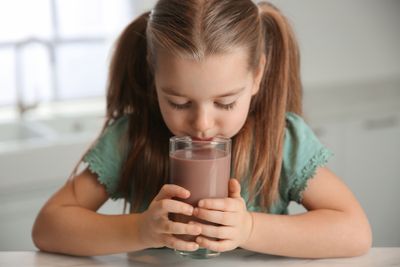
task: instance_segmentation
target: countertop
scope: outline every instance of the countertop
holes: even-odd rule
[[[348,258],[312,260],[281,257],[255,253],[241,249],[223,253],[219,256],[212,259],[202,260],[186,259],[174,254],[173,250],[167,249],[150,249],[133,253],[91,257],[77,257],[33,251],[6,251],[0,252],[0,266],[37,267],[85,266],[119,267],[126,266],[191,266],[205,266],[207,265],[215,267],[227,266],[231,267],[240,266],[252,267],[261,266],[265,267],[272,266],[305,266],[309,267],[324,266],[360,266],[364,267],[375,266],[400,266],[400,247],[392,248],[372,248],[368,254],[358,257]]]

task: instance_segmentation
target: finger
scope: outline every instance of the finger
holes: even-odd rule
[[[163,227],[163,232],[169,234],[183,234],[192,235],[196,236],[201,234],[202,229],[199,225],[182,223],[178,222],[166,221],[166,222]]]
[[[236,247],[235,243],[231,240],[222,240],[214,241],[202,236],[200,236],[196,238],[196,243],[201,247],[202,247],[215,251],[219,252],[223,252],[235,249]]]
[[[240,192],[241,192],[241,188],[240,184],[237,179],[232,178],[229,182],[229,197],[234,198],[239,198],[241,197]]]
[[[155,216],[160,216],[169,213],[175,213],[184,214],[190,216],[193,214],[193,208],[191,205],[181,201],[170,199],[163,199],[159,201],[158,201],[156,205],[160,206],[159,207],[155,212]]]
[[[226,198],[220,199],[214,198],[216,199],[203,199],[199,201],[198,206],[199,207],[207,209],[219,210],[220,211],[227,211],[234,212],[239,210],[240,209],[237,204],[237,200],[235,200],[231,198]]]
[[[190,195],[190,191],[189,191],[184,188],[177,185],[171,184],[164,184],[157,196],[153,199],[158,200],[175,197],[177,197],[185,199],[189,197]]]
[[[199,245],[195,242],[190,242],[184,241],[180,239],[168,234],[169,235],[166,235],[164,242],[166,246],[172,249],[174,249],[186,251],[196,251],[199,247]]]
[[[201,233],[201,235],[213,238],[224,239],[230,239],[234,236],[233,232],[235,228],[228,226],[218,226],[203,224],[196,222],[192,222],[192,221],[188,224],[191,225],[200,227]]]
[[[211,210],[200,208],[195,208],[193,212],[193,216],[204,220],[210,222],[226,226],[232,226],[236,224],[236,214],[232,212],[225,212],[221,211]]]

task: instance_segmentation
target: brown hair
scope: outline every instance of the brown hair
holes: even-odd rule
[[[142,14],[126,28],[118,39],[111,63],[107,96],[107,114],[106,125],[124,115],[129,116],[129,145],[126,160],[123,165],[118,190],[124,194],[126,200],[131,202],[131,211],[138,211],[142,204],[152,200],[164,183],[168,183],[168,140],[172,135],[163,121],[156,97],[153,72],[157,59],[157,49],[165,49],[178,56],[200,60],[209,55],[227,52],[232,48],[243,47],[247,49],[249,70],[255,71],[258,66],[262,55],[266,55],[266,64],[258,93],[253,97],[246,123],[237,135],[233,137],[232,158],[233,176],[239,180],[248,177],[248,188],[251,202],[259,195],[261,205],[266,211],[277,197],[282,161],[282,155],[285,126],[285,112],[290,111],[301,115],[301,87],[298,48],[292,31],[285,17],[271,4],[263,2],[257,5],[249,0],[159,0],[152,11]]]

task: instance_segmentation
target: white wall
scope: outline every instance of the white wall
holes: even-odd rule
[[[292,23],[298,38],[301,50],[303,79],[306,91],[308,86],[323,85],[329,83],[353,82],[377,79],[396,76],[400,77],[400,55],[399,51],[400,45],[400,1],[394,0],[377,1],[373,0],[354,0],[350,1],[340,0],[304,0],[300,1],[294,0],[273,0],[272,2],[283,11]]]

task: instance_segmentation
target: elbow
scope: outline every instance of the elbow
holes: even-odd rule
[[[35,246],[37,248],[42,251],[44,251],[46,250],[45,247],[43,235],[41,233],[40,228],[38,225],[37,219],[34,224],[31,232],[31,236],[33,243]]]
[[[372,236],[372,232],[368,221],[361,226],[360,224],[353,229],[353,233],[350,236],[352,237],[348,240],[349,246],[349,250],[347,251],[348,255],[346,256],[353,257],[360,256],[364,255],[368,253],[372,246],[373,237]]]
[[[359,256],[364,255],[368,253],[372,246],[372,234],[370,229],[368,232],[363,234],[360,238],[360,240],[357,248],[355,252],[355,256]]]
[[[356,241],[353,242],[355,243],[351,245],[351,249],[350,249],[346,252],[349,254],[345,256],[350,257],[355,257],[364,255],[368,253],[372,245],[372,238],[370,237],[364,237],[366,238],[362,238]]]
[[[38,235],[33,232],[32,233],[32,240],[34,245],[38,250],[43,251],[48,251],[45,248],[44,243],[40,237]]]
[[[33,243],[37,249],[38,248],[40,251],[44,251],[51,252],[49,248],[47,239],[48,239],[44,223],[42,221],[43,219],[39,215],[36,219],[31,232],[31,236]]]

